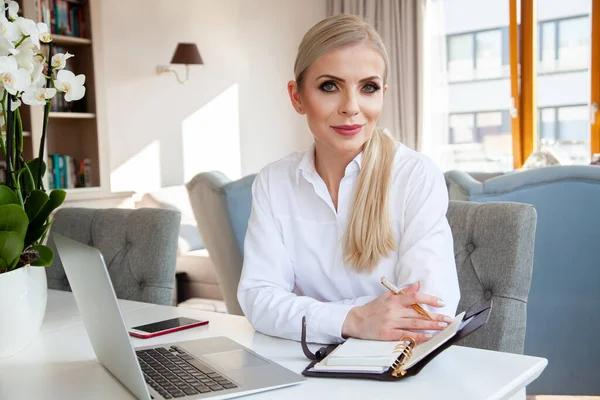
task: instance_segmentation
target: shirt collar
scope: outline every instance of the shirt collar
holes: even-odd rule
[[[303,173],[308,176],[314,177],[317,173],[314,161],[315,147],[314,143],[305,151],[300,159],[296,168],[296,184],[299,184],[299,180]],[[362,151],[347,165],[345,172],[345,177],[356,172],[359,172],[362,166],[363,153]]]

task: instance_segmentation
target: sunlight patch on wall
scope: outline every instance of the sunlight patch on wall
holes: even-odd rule
[[[233,180],[241,178],[240,134],[239,123],[239,84],[234,84],[184,120],[182,124],[183,157],[184,169],[184,179],[186,183],[200,172],[213,170],[222,172]]]

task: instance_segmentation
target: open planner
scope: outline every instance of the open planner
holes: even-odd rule
[[[453,322],[444,329],[436,333],[429,341],[417,344],[412,338],[406,337],[399,341],[393,342],[366,340],[351,338],[339,345],[332,345],[322,348],[315,354],[311,353],[307,346],[305,335],[306,328],[304,320],[302,344],[305,355],[314,361],[304,370],[303,375],[317,377],[354,378],[362,378],[384,380],[395,380],[418,373],[427,363],[443,350],[480,327],[487,322],[492,306],[491,300],[477,305],[455,317]]]

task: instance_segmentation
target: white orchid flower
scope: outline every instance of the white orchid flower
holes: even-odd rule
[[[29,87],[31,83],[31,77],[28,71],[22,68],[18,68],[17,62],[14,56],[0,56],[0,83],[10,94],[14,95],[18,92],[23,91]]]
[[[38,28],[33,20],[24,18],[22,17],[18,17],[15,22],[23,36],[29,36],[29,38],[35,47],[39,49],[40,47],[39,37],[39,33]]]
[[[46,104],[46,100],[53,98],[56,94],[57,90],[53,88],[37,88],[32,85],[29,89],[24,92],[22,99],[25,104],[32,105],[42,105]]]
[[[65,92],[65,99],[67,102],[74,101],[81,99],[85,94],[85,87],[83,86],[85,82],[85,75],[82,74],[75,76],[73,72],[66,70],[61,70],[57,73],[57,77],[54,82],[55,88],[59,91]]]
[[[36,62],[34,62],[34,69],[32,73],[31,74],[31,86],[37,88],[41,88],[45,86],[46,82],[46,77],[43,75],[44,65],[40,63]]]
[[[66,66],[66,61],[70,58],[74,57],[75,56],[67,52],[65,53],[58,53],[53,56],[51,60],[51,63],[52,69],[57,69],[61,70],[65,68]]]
[[[14,43],[21,39],[21,34],[19,29],[16,24],[7,20],[4,14],[0,13],[0,56],[17,53],[19,49],[15,49]]]
[[[11,1],[8,3],[9,17],[11,20],[15,20],[18,18],[19,4],[15,1]]]
[[[29,38],[21,44],[17,50],[19,50],[15,57],[17,61],[18,66],[25,69],[30,73],[32,73],[34,69],[35,64],[34,63],[34,57],[36,53],[34,49],[33,45]]]
[[[37,26],[39,34],[39,38],[41,42],[46,43],[50,43],[52,40],[52,38],[48,28],[47,24],[43,23],[38,23]]]

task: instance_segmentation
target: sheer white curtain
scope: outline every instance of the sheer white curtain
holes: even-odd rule
[[[388,88],[384,105],[384,110],[378,125],[388,128],[394,137],[413,149],[420,150],[422,146],[424,125],[422,120],[423,92],[423,52],[422,45],[426,0],[328,0],[328,16],[342,13],[358,15],[373,26],[380,34],[386,46],[390,61],[390,70],[388,74]]]
[[[444,10],[443,6],[444,0],[423,0],[425,10],[423,23],[422,50],[423,68],[421,76],[422,88],[421,108],[422,122],[421,131],[423,132],[420,150],[434,160],[439,167],[444,170],[449,163],[448,154],[444,149],[448,146],[448,113],[449,99],[446,72],[447,49],[446,44],[446,30],[444,24]]]

